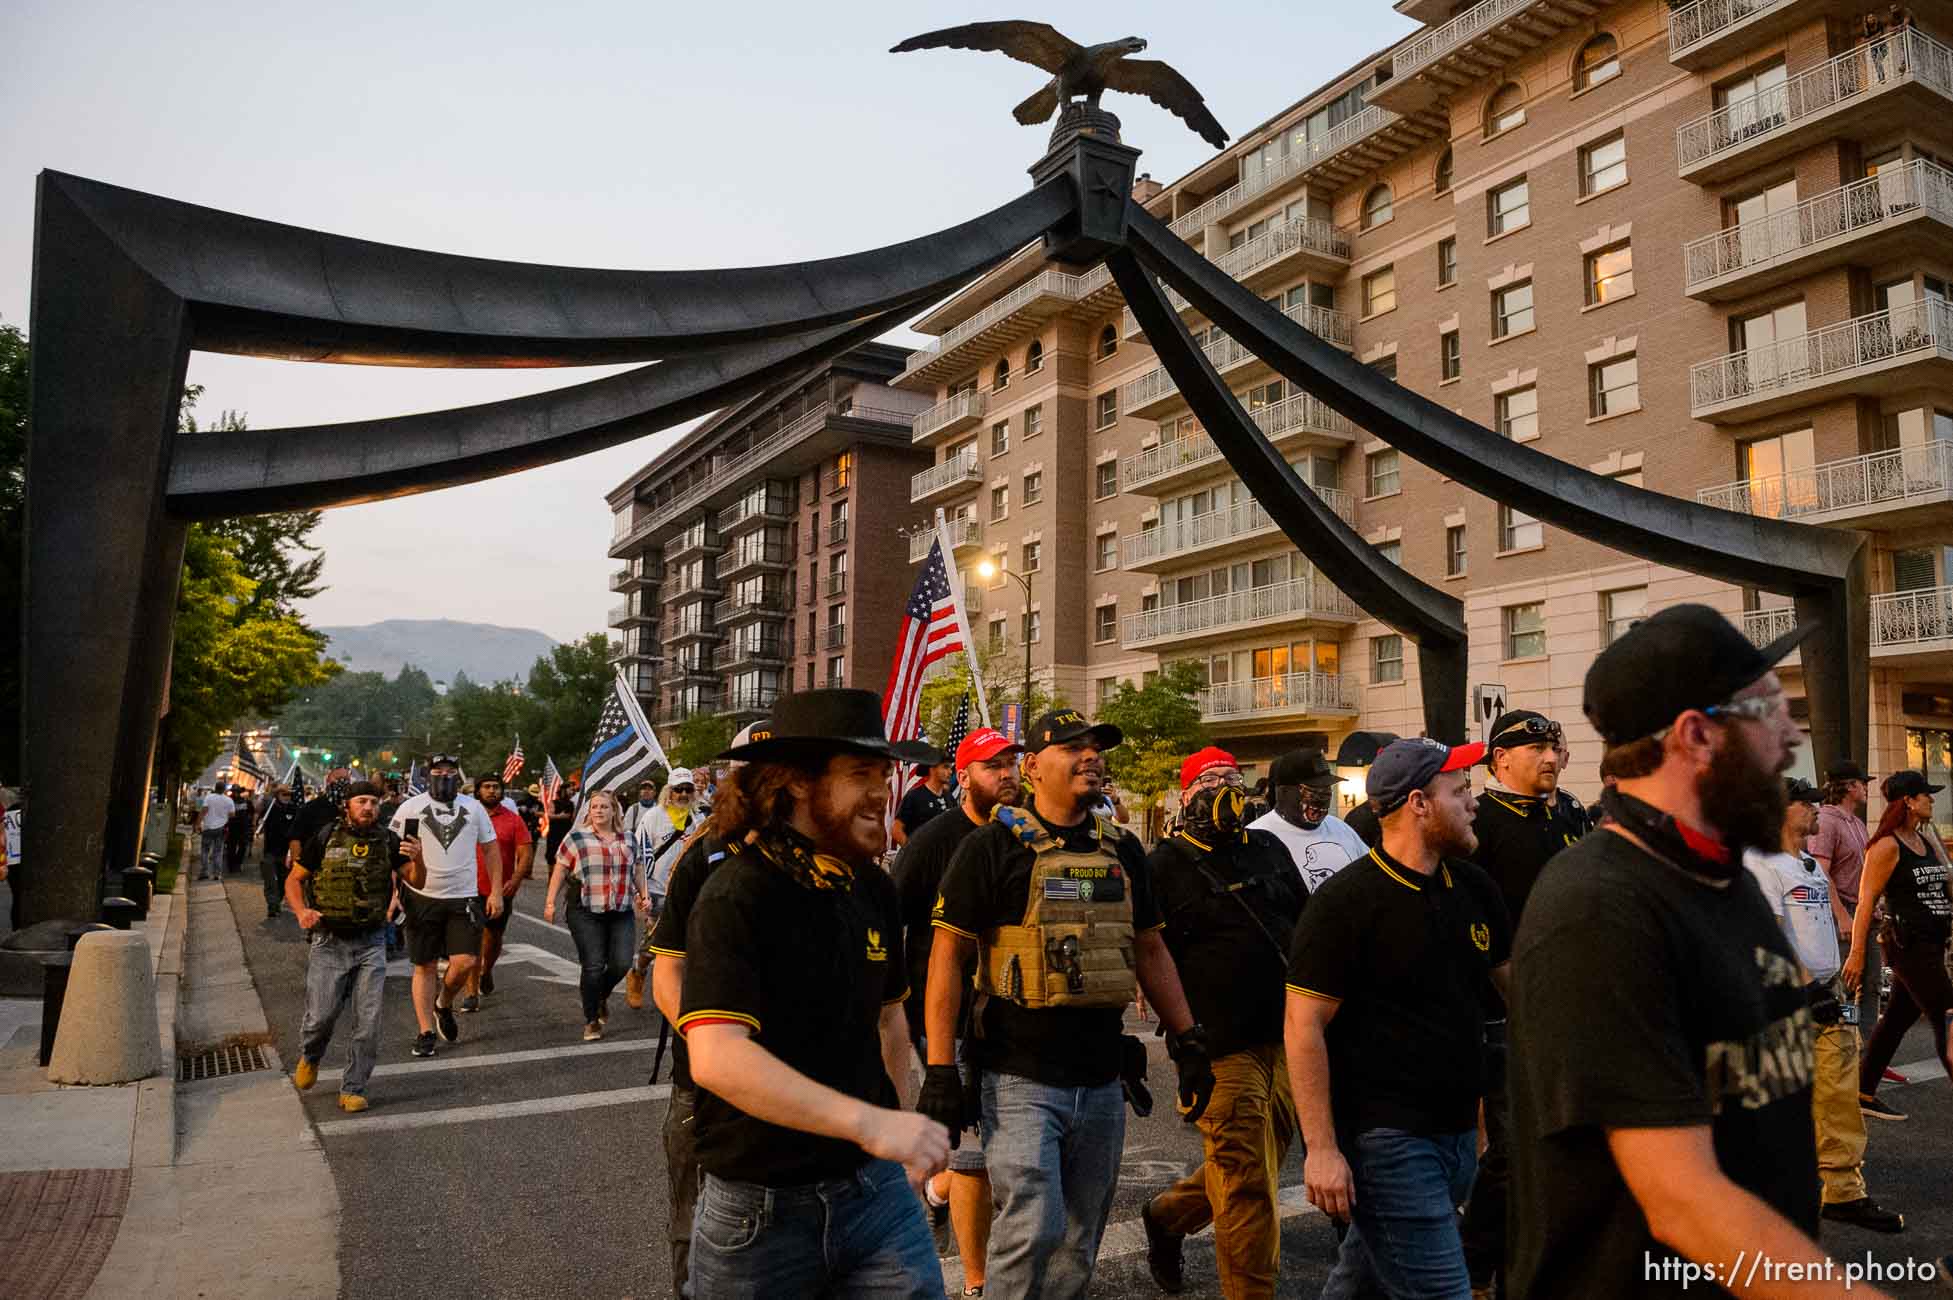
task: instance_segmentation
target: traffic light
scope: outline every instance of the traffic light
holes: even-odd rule
[[[321,752],[321,760],[328,762],[332,760],[333,756],[332,752],[328,750]]]

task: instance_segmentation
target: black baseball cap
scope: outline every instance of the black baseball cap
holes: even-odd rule
[[[1816,786],[1797,777],[1791,777],[1786,779],[1786,793],[1788,801],[1792,803],[1815,804],[1821,802],[1821,793]]]
[[[1488,733],[1486,761],[1489,768],[1494,750],[1516,747],[1558,739],[1561,734],[1560,726],[1537,711],[1526,709],[1506,711],[1495,719]]]
[[[1425,788],[1438,774],[1470,768],[1483,759],[1485,747],[1481,741],[1452,747],[1432,738],[1417,737],[1395,741],[1381,751],[1368,769],[1365,792],[1379,817],[1387,815],[1403,804],[1413,792]]]
[[[1846,759],[1833,764],[1826,772],[1825,779],[1827,783],[1837,783],[1855,781],[1869,781],[1870,779],[1864,767],[1854,760]]]
[[[1306,748],[1291,751],[1280,756],[1271,765],[1269,775],[1270,784],[1276,786],[1304,786],[1317,788],[1334,785],[1338,779],[1322,750]]]
[[[1123,732],[1115,725],[1107,723],[1093,724],[1077,709],[1063,708],[1046,712],[1035,721],[1027,735],[1025,750],[1034,753],[1049,745],[1066,743],[1087,736],[1092,737],[1100,750],[1112,749],[1123,743]]]
[[[1583,711],[1608,746],[1627,744],[1665,731],[1681,713],[1721,705],[1762,677],[1815,629],[1815,621],[1802,624],[1760,649],[1719,611],[1702,604],[1683,604],[1666,608],[1636,624],[1597,656],[1584,678]]]
[[[366,797],[383,798],[384,796],[377,784],[370,780],[361,780],[353,783],[348,787],[345,796],[348,800],[359,797]]]
[[[1921,771],[1906,769],[1894,773],[1886,778],[1883,784],[1883,794],[1888,801],[1894,801],[1922,794],[1937,794],[1946,787],[1930,783]]]

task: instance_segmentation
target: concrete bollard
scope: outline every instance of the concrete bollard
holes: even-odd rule
[[[142,935],[127,930],[85,934],[74,950],[59,1028],[47,1074],[54,1083],[99,1085],[125,1083],[156,1075],[163,1067],[150,947]]]

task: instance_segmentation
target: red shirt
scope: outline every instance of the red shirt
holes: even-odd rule
[[[518,845],[533,843],[533,837],[524,819],[516,812],[499,803],[489,811],[494,830],[496,849],[504,853],[503,874],[504,884],[513,877],[516,867],[516,849]],[[490,892],[491,879],[488,859],[489,847],[484,844],[477,844],[477,870],[478,894],[485,896]]]

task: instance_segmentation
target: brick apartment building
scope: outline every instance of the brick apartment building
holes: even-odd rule
[[[699,713],[730,714],[737,725],[764,715],[782,690],[839,684],[881,690],[913,576],[902,562],[907,543],[900,533],[911,476],[929,460],[911,441],[910,422],[927,400],[887,386],[905,365],[907,349],[872,343],[859,346],[810,375],[717,413],[607,494],[615,524],[610,556],[624,561],[609,585],[626,597],[609,618],[623,639],[625,669],[654,724],[677,722]]]
[[[1730,509],[1870,531],[1873,541],[1871,768],[1947,767],[1953,744],[1953,115],[1953,5],[1912,5],[1917,24],[1867,35],[1865,15],[1888,7],[1817,0],[1481,0],[1399,0],[1421,30],[1317,88],[1170,186],[1142,182],[1137,198],[1236,278],[1360,360],[1504,435],[1605,475]],[[1334,743],[1354,729],[1418,730],[1417,651],[1318,578],[1246,495],[1153,358],[1102,267],[1069,275],[1030,248],[918,322],[937,341],[912,355],[893,387],[927,397],[912,438],[934,458],[908,492],[913,523],[939,505],[954,519],[976,637],[1030,650],[1038,675],[1083,705],[1168,659],[1204,665],[1203,716],[1254,767],[1306,735]],[[1464,600],[1471,634],[1471,676],[1570,724],[1573,788],[1591,796],[1600,746],[1579,715],[1580,681],[1595,652],[1645,612],[1686,599],[1716,603],[1762,640],[1787,626],[1786,601],[1638,560],[1520,515],[1415,464],[1280,379],[1193,313],[1188,322],[1245,406],[1324,500],[1408,570]],[[974,576],[985,556],[1030,578],[1030,608],[1016,582]]]

